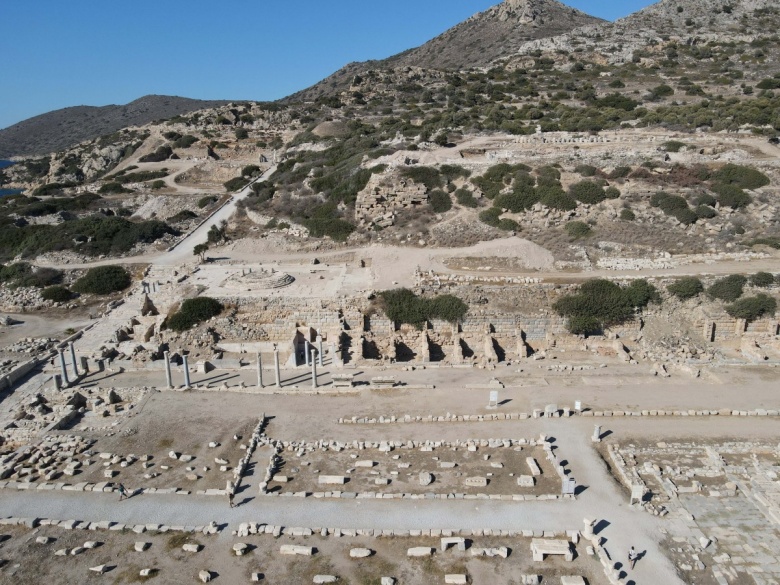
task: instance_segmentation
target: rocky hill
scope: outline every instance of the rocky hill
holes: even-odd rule
[[[432,69],[456,71],[488,65],[498,59],[514,54],[529,41],[561,35],[580,27],[602,23],[603,21],[554,0],[505,0],[499,4],[466,20],[421,46],[383,60],[350,64],[314,86],[294,95],[292,99],[309,100],[324,94],[330,94],[333,89],[343,89],[355,76],[367,70],[406,67],[419,67]]]
[[[39,155],[62,150],[84,141],[93,139],[132,126],[136,126],[202,109],[215,107],[228,103],[224,101],[207,101],[171,96],[148,95],[125,105],[111,105],[99,107],[81,106],[60,109],[25,120],[7,128],[0,130],[0,158],[30,155]]]

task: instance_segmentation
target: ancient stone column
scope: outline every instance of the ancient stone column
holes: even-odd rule
[[[173,385],[172,376],[170,362],[170,355],[168,351],[164,351],[164,360],[166,379],[167,386],[169,389],[173,389]]]
[[[276,388],[281,388],[280,366],[279,363],[279,354],[278,349],[274,349],[274,364],[275,374]]]
[[[597,521],[586,518],[583,520],[584,528],[582,534],[583,538],[590,540],[594,537],[594,533],[593,529]]]
[[[262,364],[260,351],[257,354],[257,375],[258,381],[257,383],[259,388],[261,389],[264,387],[263,383]]]
[[[74,343],[69,341],[69,348],[74,377],[74,378],[78,378],[79,374],[78,372],[76,356],[75,352]]]
[[[310,353],[309,355],[310,348],[310,344],[308,340],[304,340],[304,357],[305,363],[308,367],[310,364],[309,360],[310,358]]]
[[[70,383],[68,376],[64,354],[64,351],[61,349],[58,350],[59,355],[59,359],[63,384],[67,387]]]
[[[323,340],[321,335],[318,335],[317,337],[318,355],[319,365],[322,366],[324,365],[323,350]]]
[[[317,363],[315,357],[315,349],[311,348],[311,356],[312,378],[312,388],[315,389],[318,387],[317,380]]]
[[[191,386],[189,371],[188,364],[188,355],[182,355],[183,361],[184,385],[188,390]]]

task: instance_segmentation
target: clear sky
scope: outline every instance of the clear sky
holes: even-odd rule
[[[475,13],[486,9],[500,0],[330,0],[238,0],[219,2],[200,0],[134,0],[128,3],[115,0],[6,0],[0,4],[0,53],[1,57],[0,128],[41,113],[68,106],[123,104],[147,94],[176,95],[201,99],[276,100],[315,83],[349,62],[383,58],[423,43]],[[568,0],[568,4],[593,15],[614,20],[649,5],[654,0]]]

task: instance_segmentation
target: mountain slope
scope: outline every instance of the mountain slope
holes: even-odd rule
[[[598,24],[604,21],[567,6],[556,0],[505,0],[499,4],[466,20],[421,46],[383,60],[349,64],[319,83],[288,98],[292,100],[309,100],[345,88],[356,74],[372,69],[382,68],[413,67],[456,71],[488,65],[497,59],[511,55],[529,41],[561,35],[580,27]]]
[[[149,95],[138,99],[126,105],[111,105],[99,107],[79,106],[52,111],[23,121],[0,131],[0,158],[27,155],[39,155],[61,150],[86,140],[109,134],[130,126],[136,126],[206,108],[224,105],[227,101],[205,101],[172,96]]]

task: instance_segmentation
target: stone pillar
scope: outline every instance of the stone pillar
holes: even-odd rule
[[[319,366],[324,366],[323,349],[323,340],[321,335],[317,335],[317,344],[318,354]]]
[[[310,365],[310,344],[308,340],[304,340],[304,355],[305,365],[308,366]]]
[[[586,518],[583,520],[584,526],[583,530],[582,535],[584,539],[589,540],[593,539],[594,535],[593,529],[597,521]]]
[[[54,374],[53,379],[54,388],[57,392],[58,391],[62,389],[62,380],[60,374]]]
[[[315,389],[318,387],[317,380],[317,363],[315,357],[315,349],[311,348],[311,357],[312,379],[312,388]]]
[[[74,343],[69,341],[69,347],[70,355],[72,366],[74,378],[78,378],[79,374],[77,365],[77,361],[75,352]]]
[[[459,364],[463,363],[464,358],[463,351],[460,334],[454,333],[453,336],[452,359],[451,360],[453,364]]]
[[[189,371],[188,366],[188,358],[187,354],[182,356],[183,360],[184,386],[188,390],[191,386]]]
[[[70,383],[68,376],[64,354],[64,351],[61,349],[58,350],[59,355],[59,359],[63,384],[67,387]]]
[[[264,388],[263,379],[262,366],[261,355],[259,351],[257,354],[257,376],[258,380],[257,384],[260,389]]]
[[[169,389],[173,389],[173,385],[172,376],[170,362],[170,355],[168,351],[164,351],[164,360],[166,379],[167,386]]]
[[[601,426],[599,425],[595,425],[594,432],[592,438],[592,442],[596,443],[600,443],[601,441]]]
[[[280,366],[279,363],[279,354],[278,349],[274,349],[274,362],[275,376],[276,388],[281,388]]]

